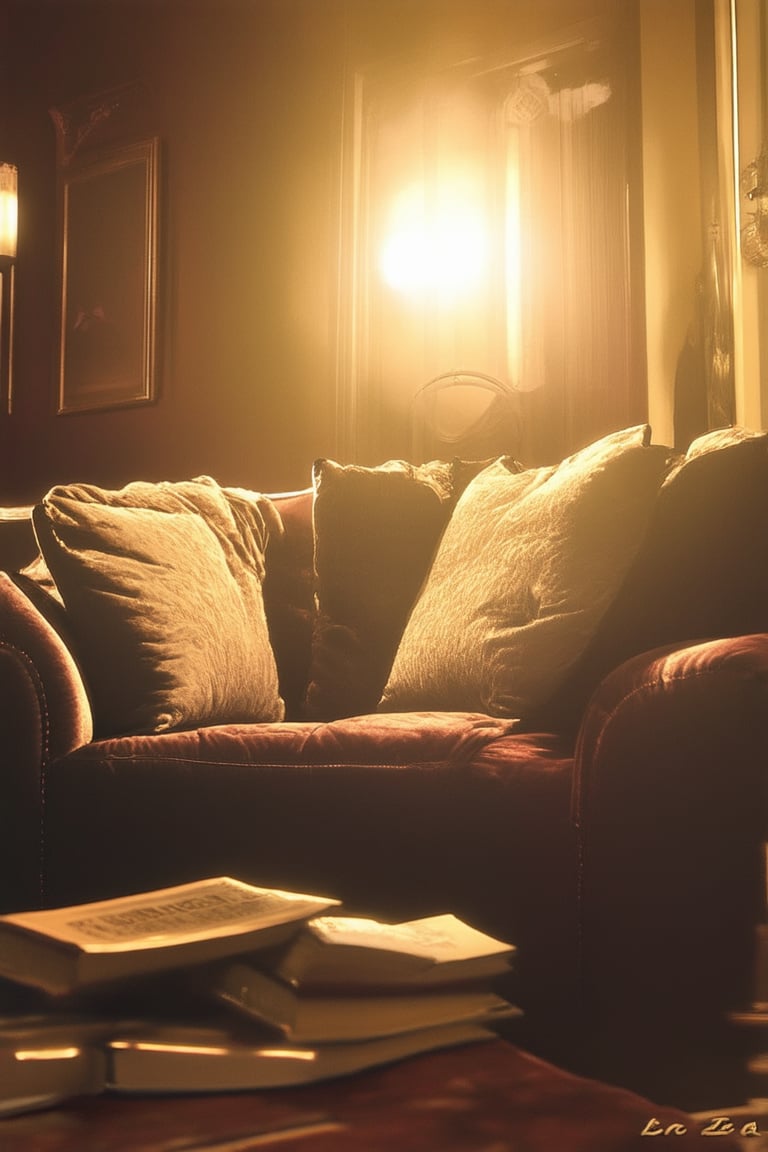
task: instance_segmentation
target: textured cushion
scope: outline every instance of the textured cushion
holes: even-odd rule
[[[314,525],[317,616],[314,630],[310,678],[304,709],[306,717],[327,720],[375,711],[407,618],[427,572],[457,492],[488,462],[434,461],[418,466],[395,460],[374,468],[341,464],[323,458],[314,464]]]
[[[114,492],[83,484],[54,487],[34,511],[33,520],[40,548],[64,602],[91,697],[97,734],[148,732],[232,721],[278,720],[284,715],[262,601],[263,560],[270,527],[279,531],[279,519],[267,498],[224,491],[210,478],[193,481],[155,484],[136,482]]]
[[[588,697],[607,672],[632,656],[663,645],[768,631],[768,592],[765,585],[768,568],[768,434],[737,428],[726,428],[707,433],[692,443],[683,457],[678,457],[662,485],[642,547],[585,654],[537,722],[549,725],[555,719],[572,727],[577,724]]]
[[[554,466],[511,473],[502,457],[469,483],[446,530],[426,584],[406,627],[380,706],[384,709],[463,708],[522,718],[551,694],[585,647],[616,592],[641,541],[667,464],[668,450],[649,447],[650,428],[641,426],[612,434]]]
[[[614,627],[614,636],[629,639],[632,652],[671,642],[730,636],[768,630],[768,592],[765,585],[768,568],[768,434],[728,427],[705,434],[692,443],[683,458],[678,460],[663,484],[645,543],[605,624]]]

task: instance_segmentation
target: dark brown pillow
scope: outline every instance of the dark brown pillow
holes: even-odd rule
[[[488,462],[434,461],[419,466],[396,460],[371,468],[320,459],[313,468],[316,603],[317,613],[313,637],[310,679],[304,709],[307,718],[325,720],[374,712],[410,611],[423,582],[454,503],[464,485]]]
[[[542,715],[539,723],[573,728],[578,722],[590,694],[609,671],[634,655],[663,645],[768,631],[768,434],[728,427],[702,435],[674,463],[661,488],[643,545],[583,658]]]
[[[264,556],[270,529],[279,530],[277,515],[267,498],[224,491],[210,478],[193,481],[155,484],[137,482],[115,492],[84,484],[54,487],[34,510],[33,519],[40,549],[64,602],[91,697],[96,733],[100,736],[240,721],[279,720],[284,713],[262,600]]]

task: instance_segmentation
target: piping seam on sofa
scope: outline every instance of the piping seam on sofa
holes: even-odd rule
[[[39,786],[40,813],[38,833],[39,850],[38,863],[38,889],[41,905],[45,903],[45,883],[44,879],[46,852],[45,829],[46,791],[46,769],[50,756],[50,718],[44,686],[36,666],[29,653],[5,639],[0,639],[0,649],[16,658],[27,677],[37,699],[40,724],[40,736],[41,756]]]

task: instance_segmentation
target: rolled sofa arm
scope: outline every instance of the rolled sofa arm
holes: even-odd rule
[[[93,734],[92,717],[86,690],[75,661],[60,636],[4,572],[0,575],[0,910],[35,906],[40,900],[40,868],[46,772],[49,763],[91,741]]]
[[[573,812],[578,831],[582,992],[589,1033],[597,1053],[610,1051],[620,1036],[636,1055],[674,1068],[681,1078],[695,1076],[694,1066],[716,1050],[725,1058],[729,1041],[723,1030],[728,1009],[749,1002],[752,990],[754,925],[763,912],[765,896],[761,845],[768,836],[768,634],[754,634],[656,650],[630,660],[608,676],[594,694],[583,719],[577,743]],[[728,1098],[723,1068],[713,1089],[716,1098]],[[607,1069],[596,1059],[596,1075]]]

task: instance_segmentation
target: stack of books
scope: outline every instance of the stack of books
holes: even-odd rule
[[[64,1098],[107,1091],[127,1093],[233,1091],[301,1084],[348,1074],[426,1051],[491,1038],[496,1025],[522,1013],[494,990],[495,981],[512,970],[516,948],[476,930],[450,914],[394,924],[343,915],[336,899],[253,886],[225,876],[170,888],[78,906],[0,916],[0,973],[12,1011],[0,1018],[0,1113],[46,1106]]]

